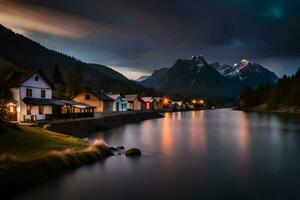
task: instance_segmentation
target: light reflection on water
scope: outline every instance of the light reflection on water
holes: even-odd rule
[[[106,143],[112,146],[138,147],[142,149],[145,155],[138,159],[128,159],[124,155],[115,156],[91,165],[82,167],[24,194],[20,199],[96,199],[100,197],[107,199],[203,199],[299,199],[300,193],[297,188],[300,183],[300,115],[284,115],[247,113],[226,109],[210,111],[199,111],[176,113],[166,113],[163,119],[148,120],[141,123],[131,124],[108,131],[87,135],[91,140],[103,137]]]

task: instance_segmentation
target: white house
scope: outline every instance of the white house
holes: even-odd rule
[[[52,97],[52,91],[54,87],[51,83],[41,71],[37,70],[31,70],[29,71],[25,71],[15,72],[10,75],[7,80],[12,92],[13,97],[13,101],[8,104],[13,121],[23,122],[21,121],[30,121],[45,120],[47,116],[52,114],[52,105],[51,101]]]
[[[125,97],[125,96],[118,94],[107,94],[110,98],[114,100],[113,105],[113,111],[119,112],[122,111],[127,111],[128,109],[128,102]]]

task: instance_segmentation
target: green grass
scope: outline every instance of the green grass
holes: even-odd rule
[[[6,125],[0,124],[0,155],[8,155],[16,158],[19,160],[32,160],[48,156],[50,152],[57,151],[63,151],[67,149],[74,151],[81,151],[85,149],[89,146],[86,142],[78,138],[57,133],[46,130],[40,127],[22,127],[10,125]]]
[[[29,188],[43,182],[64,172],[82,165],[94,162],[112,155],[108,146],[101,141],[96,141],[94,144],[90,145],[81,139],[49,131],[39,127],[22,127],[0,123],[0,188],[5,192],[0,194],[6,196],[12,196]]]

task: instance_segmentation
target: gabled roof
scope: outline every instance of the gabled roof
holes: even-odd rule
[[[87,104],[76,102],[71,100],[67,100],[51,99],[33,98],[29,97],[25,97],[23,100],[24,103],[31,105],[46,105],[63,106],[69,106],[81,108],[93,108],[96,106],[92,106]]]
[[[7,77],[7,81],[9,85],[9,87],[18,87],[20,86],[29,79],[35,74],[38,73],[44,80],[52,89],[55,89],[55,87],[52,83],[45,75],[41,70],[35,69],[34,70],[18,71],[16,71],[11,74]]]
[[[138,98],[138,95],[136,94],[128,94],[130,95],[125,95],[126,100],[129,102],[129,101],[133,101]]]
[[[117,94],[107,94],[107,97],[108,95],[111,99],[115,100],[119,97],[123,95]]]
[[[151,97],[142,97],[141,99],[145,102],[153,102],[153,98]]]
[[[88,91],[85,93],[89,93],[93,95],[100,100],[107,101],[114,101],[114,99],[113,99],[107,95],[105,93],[101,92]]]
[[[163,101],[162,100],[162,98],[160,97],[153,97],[153,99],[157,102]]]

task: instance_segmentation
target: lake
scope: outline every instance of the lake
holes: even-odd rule
[[[144,199],[278,199],[300,199],[300,115],[284,114],[270,114],[248,113],[226,109],[214,110],[171,113],[166,113],[164,118],[144,121],[140,123],[127,125],[105,132],[90,134],[88,139],[102,138],[110,146],[138,147],[142,150],[144,155],[139,158],[128,158],[123,155],[114,156],[87,166],[83,166],[29,191],[19,196],[19,199]]]

